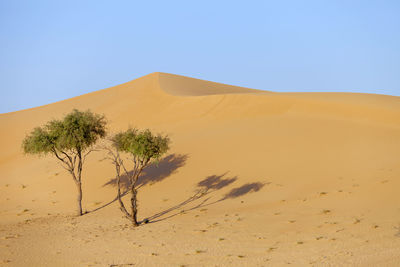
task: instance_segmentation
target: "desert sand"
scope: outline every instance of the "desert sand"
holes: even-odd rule
[[[394,96],[347,93],[279,93],[232,86],[164,73],[153,73],[121,85],[40,107],[0,115],[0,265],[11,266],[287,266],[400,266],[400,98]],[[21,141],[32,129],[54,118],[60,118],[74,108],[105,114],[108,120],[108,129],[111,134],[131,126],[150,129],[169,135],[173,141],[170,153],[160,163],[145,170],[139,193],[139,220],[148,218],[151,222],[134,229],[117,208],[114,166],[104,158],[105,152],[93,152],[85,165],[83,176],[83,205],[88,214],[75,218],[76,188],[70,176],[53,157],[33,157],[22,154]]]

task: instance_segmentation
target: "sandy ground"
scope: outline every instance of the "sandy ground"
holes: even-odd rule
[[[125,84],[37,108],[0,115],[0,265],[15,266],[281,266],[400,266],[400,178],[400,98],[381,95],[334,93],[276,93],[231,86],[163,73],[154,73]],[[122,215],[114,201],[116,193],[114,169],[101,152],[93,153],[85,165],[83,181],[85,216],[75,217],[75,184],[54,158],[25,156],[21,150],[21,141],[32,128],[69,112],[74,108],[106,114],[111,133],[133,126],[150,128],[170,135],[173,142],[171,152],[160,163],[145,170],[139,193],[139,219],[149,218],[150,223],[134,229]]]

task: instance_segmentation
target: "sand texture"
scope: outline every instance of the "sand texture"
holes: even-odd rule
[[[339,93],[277,93],[226,85],[164,73],[153,73],[136,80],[110,88],[40,107],[0,115],[0,265],[11,266],[288,266],[400,266],[400,97],[382,95]],[[54,118],[60,118],[74,108],[106,114],[110,134],[134,126],[168,134],[173,141],[171,151],[158,165],[147,168],[140,180],[139,203],[139,220],[150,219],[150,223],[133,229],[119,210],[116,201],[115,173],[113,165],[104,158],[105,152],[93,152],[87,160],[83,174],[83,207],[89,213],[81,217],[75,217],[76,188],[70,176],[53,157],[37,157],[23,155],[20,142],[32,129]]]

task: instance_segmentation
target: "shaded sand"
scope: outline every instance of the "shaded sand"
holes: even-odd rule
[[[398,266],[400,259],[400,178],[400,98],[381,95],[334,93],[276,93],[231,86],[163,73],[154,73],[124,84],[41,107],[0,115],[0,265],[13,266],[161,266],[278,266],[286,265],[346,266]],[[170,153],[159,165],[148,167],[140,182],[142,186],[139,192],[139,219],[150,218],[150,223],[136,229],[130,227],[113,201],[116,195],[113,165],[104,160],[104,153],[98,152],[90,156],[84,170],[84,209],[91,212],[81,218],[73,217],[75,206],[75,185],[56,160],[50,157],[39,158],[21,155],[21,140],[32,128],[69,112],[73,108],[94,110],[107,116],[111,133],[130,126],[147,127],[170,135],[174,144]]]

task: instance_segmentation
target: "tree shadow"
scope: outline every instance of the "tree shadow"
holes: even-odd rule
[[[174,173],[180,168],[184,166],[188,158],[188,154],[170,154],[162,159],[157,163],[153,163],[146,167],[138,179],[138,188],[150,183],[151,184],[161,181],[168,177]],[[121,196],[125,196],[128,192],[130,184],[127,174],[122,175],[120,181],[122,192]],[[114,199],[103,205],[95,209],[90,211],[86,211],[85,213],[89,213],[97,211],[108,206],[114,202],[119,198],[115,197]],[[117,186],[117,179],[115,176],[102,186]],[[132,170],[128,173],[131,174]]]
[[[231,190],[221,198],[217,200],[212,202],[208,202],[211,197],[204,198],[216,191],[228,186],[233,183],[238,179],[237,176],[232,177],[224,178],[227,174],[227,172],[221,175],[212,175],[207,177],[203,180],[198,183],[194,195],[176,205],[169,208],[144,219],[141,223],[143,222],[148,223],[153,223],[165,220],[186,212],[207,206],[223,201],[227,199],[231,199],[243,196],[249,193],[256,192],[260,191],[265,185],[265,183],[258,182],[250,183],[245,184],[239,187],[234,188]],[[202,199],[202,201],[194,206],[189,208],[186,208],[189,204],[196,201]],[[163,216],[173,212],[173,213],[163,218]],[[175,211],[180,210],[179,212],[174,212]]]
[[[152,184],[163,180],[174,173],[180,168],[184,166],[188,158],[188,155],[176,154],[172,154],[165,157],[157,163],[153,163],[143,169],[142,173],[138,179],[137,184],[139,188],[149,183]],[[130,182],[127,175],[122,175],[120,180],[121,188],[124,191],[128,190],[130,186]],[[113,178],[102,186],[117,186],[117,177]],[[128,171],[129,175],[131,175],[133,171]]]
[[[223,188],[236,181],[237,177],[236,176],[232,178],[227,178],[223,179],[223,178],[227,173],[227,172],[221,175],[212,175],[207,177],[203,180],[199,182],[198,181],[197,187],[201,190],[209,191],[210,190],[218,190]]]
[[[262,189],[265,185],[265,183],[257,182],[253,182],[255,183],[248,183],[241,186],[233,189],[225,195],[222,199],[236,198],[252,192],[257,192]]]

